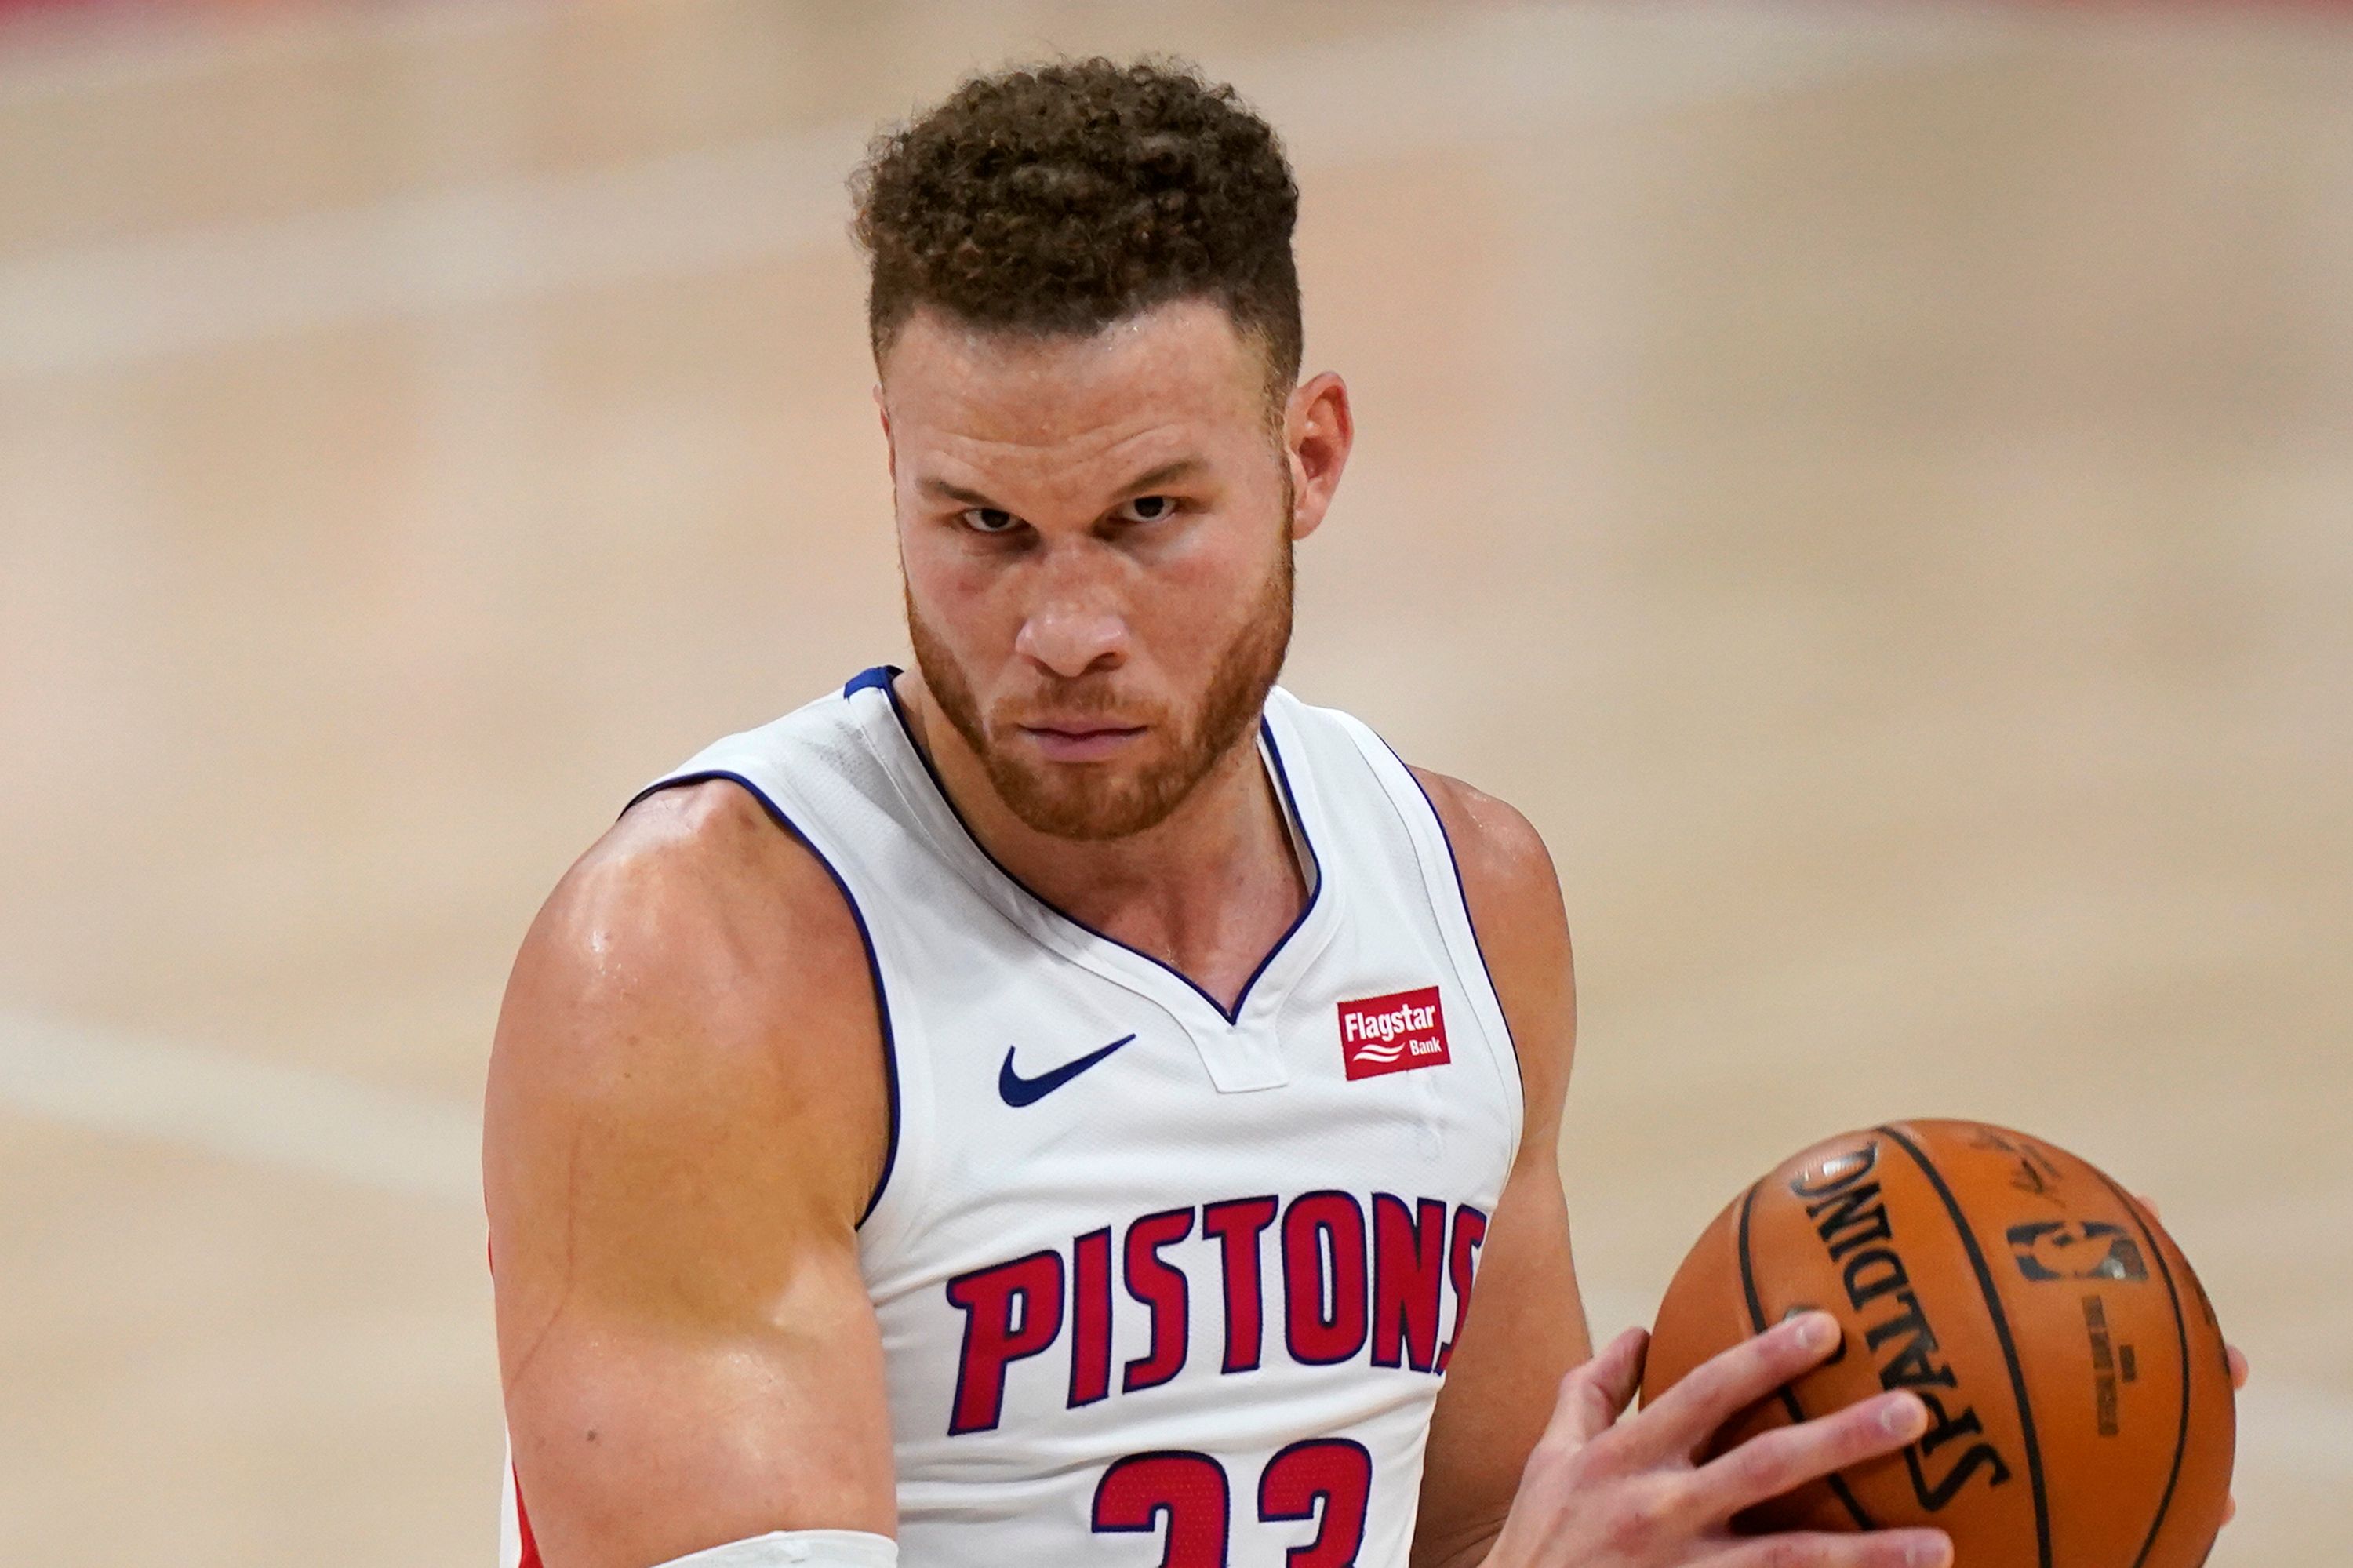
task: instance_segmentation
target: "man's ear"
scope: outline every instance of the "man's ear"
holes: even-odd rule
[[[1345,384],[1336,373],[1324,372],[1297,387],[1287,401],[1284,419],[1285,460],[1291,466],[1293,493],[1293,539],[1304,538],[1319,525],[1329,507],[1353,445],[1353,418]]]
[[[872,390],[872,397],[885,439],[886,471],[895,488],[895,443],[892,436],[890,415],[882,387],[878,380]]]

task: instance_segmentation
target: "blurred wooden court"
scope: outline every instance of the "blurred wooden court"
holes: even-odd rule
[[[1471,778],[1525,808],[1555,848],[1579,942],[1585,1040],[1563,1156],[1598,1329],[1644,1319],[1685,1245],[1743,1181],[1812,1138],[1889,1115],[1959,1114],[2030,1127],[2156,1194],[2260,1376],[2242,1407],[2241,1511],[2215,1568],[2293,1568],[2336,1560],[2353,1464],[2353,1362],[2337,1317],[2353,1286],[2353,12],[2307,5],[945,4],[499,4],[39,13],[0,25],[0,1561],[33,1563],[489,1563],[501,1439],[472,1144],[477,1090],[504,968],[539,897],[636,787],[712,736],[776,714],[902,646],[844,176],[869,130],[1008,56],[1173,48],[1236,82],[1284,130],[1301,170],[1311,361],[1351,378],[1361,443],[1332,523],[1304,550],[1293,688],[1364,715],[1413,759]]]

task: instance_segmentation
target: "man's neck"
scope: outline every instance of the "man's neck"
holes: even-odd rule
[[[1254,730],[1219,761],[1167,819],[1145,831],[1110,842],[1072,840],[1039,832],[1020,820],[999,796],[982,762],[941,711],[919,672],[901,673],[893,688],[949,799],[979,844],[1019,882],[1071,918],[1173,967],[1225,1006],[1232,1006],[1248,978],[1293,923],[1307,897],[1304,870],[1297,861],[1281,802],[1259,757]]]

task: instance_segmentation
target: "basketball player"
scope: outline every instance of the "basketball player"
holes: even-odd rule
[[[1949,1560],[1939,1532],[1741,1538],[1727,1524],[1742,1507],[1918,1438],[1927,1416],[1912,1394],[1889,1395],[1694,1461],[1724,1420],[1830,1353],[1836,1325],[1817,1314],[1749,1340],[1632,1415],[1644,1337],[1588,1346],[1555,1157],[1575,1032],[1569,934],[1545,846],[1514,810],[1459,781],[1408,768],[1365,725],[1276,687],[1292,623],[1293,546],[1325,518],[1353,440],[1348,391],[1332,373],[1302,380],[1293,177],[1268,125],[1185,70],[1089,61],[977,79],[876,148],[856,187],[914,665],[870,670],[770,726],[721,741],[646,790],[562,882],[526,938],[501,1014],[488,1101],[486,1171],[513,1475],[508,1561],[562,1568],[1141,1565],[1320,1568],[1926,1568]]]

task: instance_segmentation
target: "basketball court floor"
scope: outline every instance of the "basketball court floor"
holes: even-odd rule
[[[1585,1038],[1562,1153],[1597,1329],[1645,1319],[1683,1248],[1741,1184],[1806,1141],[1891,1115],[1968,1115],[2031,1128],[2156,1195],[2259,1376],[2242,1408],[2241,1510],[2216,1568],[2337,1563],[2353,1470],[2353,14],[2317,7],[1573,5],[499,4],[33,16],[0,34],[0,1562],[219,1567],[488,1563],[501,1436],[474,1152],[478,1088],[504,969],[538,899],[637,786],[717,734],[770,717],[902,647],[843,179],[870,128],[1008,55],[1174,47],[1234,80],[1284,129],[1303,175],[1311,362],[1351,378],[1361,443],[1332,521],[1304,549],[1293,688],[1366,715],[1406,754],[1518,802],[1554,846],[1578,940]]]

